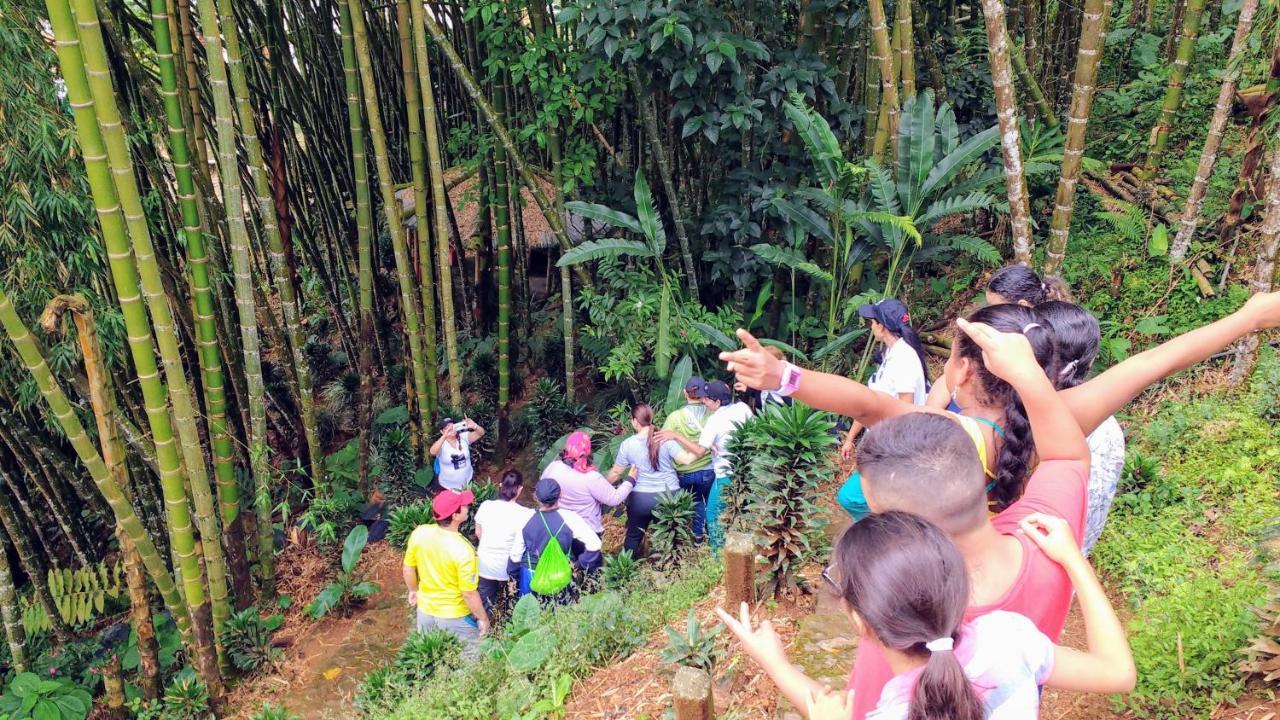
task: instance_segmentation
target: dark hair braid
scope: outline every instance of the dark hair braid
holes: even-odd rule
[[[960,356],[973,362],[980,392],[985,403],[1004,406],[1004,441],[995,463],[995,486],[991,495],[1002,505],[1011,504],[1021,496],[1035,450],[1030,424],[1021,400],[1012,386],[989,371],[982,360],[982,350],[962,332],[956,339],[956,348]],[[982,322],[999,331],[1020,333],[1028,338],[1037,361],[1051,379],[1056,375],[1055,341],[1052,327],[1037,322],[1037,315],[1031,310],[1020,305],[1007,304],[982,307],[967,318],[970,322]]]

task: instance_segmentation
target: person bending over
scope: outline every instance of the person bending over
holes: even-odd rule
[[[580,568],[591,574],[601,566],[601,540],[576,513],[559,507],[560,486],[554,479],[544,478],[539,480],[535,488],[535,497],[538,507],[521,531],[513,544],[509,561],[520,569],[520,595],[532,593],[531,583],[544,553],[554,542],[565,556],[573,559]],[[563,604],[573,600],[573,588],[571,583],[552,595],[533,593],[542,599]]]
[[[474,473],[470,446],[485,435],[485,430],[468,417],[457,423],[448,417],[440,422],[441,433],[430,449],[430,454],[435,460],[436,481],[444,489],[461,490],[470,484]]]
[[[1086,632],[1087,651],[1057,645],[1021,614],[997,610],[971,620],[964,619],[971,589],[965,561],[950,539],[938,527],[915,515],[891,511],[852,525],[836,542],[833,565],[823,574],[863,638],[882,647],[893,676],[882,689],[867,717],[877,720],[907,720],[911,718],[948,718],[954,720],[1024,720],[1038,716],[1042,688],[1103,693],[1129,692],[1135,686],[1136,670],[1125,632],[1099,582],[1078,547],[1065,520],[1038,514],[1025,517],[1020,526],[1039,548],[1066,570],[1078,593]],[[717,612],[748,653],[798,707],[810,706],[809,720],[846,720],[852,710],[843,702],[824,702],[830,708],[818,713],[813,682],[788,662],[781,642],[768,620],[754,628],[745,602],[737,619],[718,607]]]
[[[476,551],[459,530],[469,513],[469,507],[475,498],[470,491],[446,490],[437,494],[433,500],[433,512],[438,524],[421,525],[410,535],[403,563],[403,579],[407,588],[409,604],[417,608],[416,630],[421,633],[434,628],[443,629],[458,638],[463,644],[465,657],[474,657],[478,654],[479,638],[489,632],[490,620],[477,588],[478,584],[478,563]]]
[[[564,449],[560,456],[543,471],[541,478],[555,480],[561,488],[559,508],[577,513],[595,533],[603,535],[601,506],[614,507],[624,502],[635,487],[636,479],[630,475],[624,476],[616,486],[603,476],[591,462],[592,451],[590,435],[582,431],[575,431],[567,437]]]
[[[518,470],[508,469],[503,474],[499,487],[497,498],[483,502],[475,514],[475,527],[478,540],[479,578],[478,588],[486,611],[492,619],[494,615],[494,608],[501,598],[508,595],[510,577],[508,561],[516,537],[532,515],[534,510],[521,505],[519,501],[524,492],[524,477]]]

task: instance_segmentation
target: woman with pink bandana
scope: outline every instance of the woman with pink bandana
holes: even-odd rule
[[[575,512],[585,520],[587,525],[598,534],[603,532],[601,506],[613,507],[623,503],[633,490],[635,481],[631,475],[625,476],[616,488],[591,462],[592,449],[590,437],[586,432],[576,431],[567,438],[564,450],[559,458],[551,463],[543,472],[541,477],[554,479],[559,483],[561,491],[558,508]]]

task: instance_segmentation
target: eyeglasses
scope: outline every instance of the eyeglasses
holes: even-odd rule
[[[834,565],[830,565],[823,569],[821,576],[836,592],[840,592],[841,588],[832,575],[832,570],[834,569]]]

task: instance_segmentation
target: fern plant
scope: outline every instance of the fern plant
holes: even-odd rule
[[[814,501],[819,483],[829,479],[835,470],[832,452],[837,441],[831,431],[835,426],[829,414],[796,403],[791,406],[769,405],[765,411],[745,421],[731,438],[728,450],[732,456],[734,496],[730,499],[739,512],[732,522],[738,526],[748,528],[761,541],[761,553],[769,564],[765,592],[774,596],[797,593],[800,589],[798,572],[821,536],[824,525],[823,514]]]
[[[678,563],[685,552],[693,546],[692,522],[694,515],[694,500],[691,493],[678,491],[665,493],[658,499],[647,533],[650,556],[658,565],[671,566]]]
[[[663,627],[668,639],[668,643],[661,653],[661,662],[678,667],[690,667],[714,674],[715,668],[725,655],[725,650],[718,642],[718,637],[725,627],[717,623],[709,630],[704,629],[691,609],[688,613],[683,633],[670,626]]]

